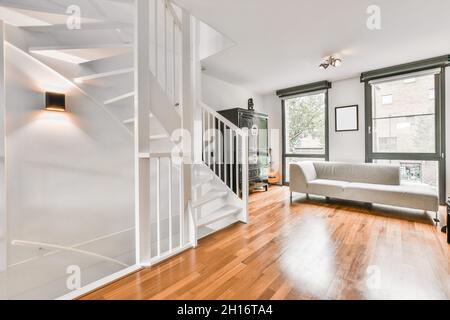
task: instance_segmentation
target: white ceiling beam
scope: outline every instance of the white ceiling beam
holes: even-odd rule
[[[77,50],[98,49],[119,48],[127,48],[131,49],[133,45],[125,44],[100,44],[102,43],[96,44],[87,44],[83,43],[79,44],[75,43],[73,44],[48,45],[38,46],[33,46],[29,47],[29,51],[32,52],[44,51],[55,50]]]
[[[106,16],[98,11],[96,7],[100,4],[96,2],[96,6],[91,2],[87,0],[78,0],[75,4],[79,5],[82,10],[82,18],[101,20],[105,20],[132,23],[134,19],[133,14],[129,15],[118,9],[114,10],[119,5],[125,8],[133,3],[126,1],[117,1],[105,0],[101,1],[103,10],[111,16]],[[7,0],[0,0],[0,6],[19,9],[36,11],[38,12],[62,15],[67,15],[67,11],[68,7],[74,4],[73,0],[61,0],[57,3],[53,1],[43,1]],[[131,14],[132,10],[130,10]]]
[[[76,32],[98,30],[125,29],[129,33],[133,32],[133,23],[113,22],[99,22],[95,23],[82,23],[82,29],[78,30],[72,30],[68,29],[66,24],[60,24],[45,26],[33,26],[21,27],[23,29],[30,32],[43,33],[47,34],[51,33],[60,32]]]

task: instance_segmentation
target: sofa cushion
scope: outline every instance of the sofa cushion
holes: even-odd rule
[[[349,185],[350,182],[333,180],[319,179],[308,182],[308,193],[325,196],[339,198],[343,196],[345,189],[345,187]]]
[[[317,179],[323,179],[338,180],[350,182],[392,185],[400,185],[400,170],[399,166],[391,165],[369,164],[351,164],[327,162],[314,162],[314,166],[316,170]]]
[[[365,183],[351,183],[345,187],[345,198],[350,200],[374,203],[425,210],[432,211],[438,211],[439,207],[439,199],[437,189],[423,184],[417,184],[403,183],[397,186],[389,185],[384,185]]]

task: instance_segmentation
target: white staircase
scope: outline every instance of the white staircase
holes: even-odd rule
[[[193,186],[193,194],[194,200],[192,204],[193,209],[196,216],[197,228],[197,237],[200,239],[234,223],[239,222],[248,222],[247,210],[243,205],[242,200],[237,197],[228,187],[209,167],[204,164],[198,164],[194,166],[194,181],[198,181]]]
[[[248,223],[248,172],[247,157],[248,139],[246,131],[238,128],[196,98],[192,110],[186,110],[185,106],[187,87],[192,87],[193,78],[199,78],[199,61],[191,61],[188,46],[182,37],[192,32],[185,27],[191,25],[191,21],[183,21],[186,17],[193,18],[167,0],[150,0],[150,24],[152,32],[148,41],[150,45],[150,59],[148,66],[150,92],[148,150],[137,150],[136,160],[140,167],[148,167],[150,179],[147,183],[148,208],[150,212],[149,247],[151,251],[149,265],[158,262],[192,245],[199,239],[237,222]],[[15,43],[12,35],[10,42],[31,55],[69,80],[109,112],[133,135],[142,131],[135,130],[137,116],[135,112],[136,94],[139,85],[135,80],[135,59],[133,55],[140,26],[133,26],[134,16],[125,15],[135,11],[135,1],[96,0],[98,1],[79,1],[88,8],[81,30],[68,30],[62,22],[54,25],[18,28],[11,27],[12,33],[19,32],[28,39],[26,47],[23,43]],[[189,118],[184,112],[201,114],[202,132],[194,136],[194,141],[201,142],[202,154],[200,163],[179,165],[172,157],[171,152],[175,144],[170,138]],[[37,13],[64,14],[70,0],[43,1],[5,0],[0,5],[15,8],[33,10]],[[189,79],[182,75],[190,63],[194,63],[194,77]],[[125,17],[115,14],[109,15],[109,6],[124,8]],[[191,180],[189,193],[184,184],[185,179]],[[186,165],[192,170],[192,176],[186,177]],[[224,139],[218,139],[220,130],[225,133]]]
[[[195,211],[199,238],[206,236],[232,224],[238,222],[249,223],[248,206],[248,130],[242,130],[228,120],[200,101],[198,107],[201,115],[202,131],[202,163],[194,165],[194,182],[193,186],[194,190],[193,195],[194,200],[193,205]]]

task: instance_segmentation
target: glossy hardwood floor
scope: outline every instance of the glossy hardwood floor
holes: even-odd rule
[[[237,224],[200,241],[197,250],[190,250],[161,264],[134,274],[88,295],[83,299],[450,299],[450,246],[445,242],[445,237],[432,222],[432,218],[422,212],[376,208],[370,210],[366,207],[344,202],[326,202],[318,198],[313,201],[299,195],[292,206],[289,202],[288,188],[272,187],[268,193],[258,193],[251,196],[251,221],[249,225]]]

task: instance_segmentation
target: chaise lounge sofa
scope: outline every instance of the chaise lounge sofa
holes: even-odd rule
[[[408,183],[401,182],[399,166],[374,164],[351,164],[327,162],[302,162],[290,165],[290,180],[291,202],[293,192],[318,195],[333,198],[370,203],[374,203],[393,206],[417,209],[438,213],[439,208],[439,198],[437,189],[428,185]]]

